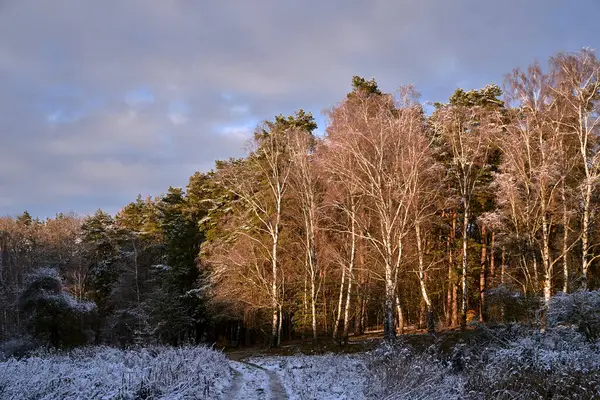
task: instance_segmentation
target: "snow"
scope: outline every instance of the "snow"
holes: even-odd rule
[[[15,399],[200,399],[253,400],[286,399],[294,400],[315,399],[327,400],[406,399],[428,400],[442,399],[514,398],[513,394],[519,393],[525,398],[600,398],[600,342],[591,341],[571,327],[560,326],[548,329],[545,333],[523,327],[484,331],[479,342],[464,343],[459,340],[446,353],[442,349],[447,343],[442,335],[424,350],[416,350],[400,340],[395,344],[382,344],[373,351],[357,354],[338,354],[252,357],[240,362],[228,359],[223,353],[207,347],[186,347],[182,348],[154,347],[123,350],[105,347],[85,348],[65,353],[37,352],[22,360],[9,359],[0,363],[0,398]]]
[[[54,297],[58,299],[62,299],[65,303],[71,310],[76,311],[82,313],[89,313],[96,309],[97,307],[95,303],[91,301],[83,300],[79,300],[75,298],[71,295],[65,292],[61,292],[60,294],[56,295],[43,295],[42,298],[50,299],[50,298]]]
[[[366,399],[363,389],[367,372],[365,362],[361,356],[333,355],[253,358],[245,362],[228,360],[223,353],[204,347],[190,347],[178,349],[161,347],[122,350],[104,347],[75,350],[66,354],[50,353],[41,353],[22,360],[10,359],[0,363],[0,398],[21,399],[127,399],[144,398],[169,399],[254,399],[258,400],[277,399]]]
[[[368,372],[363,355],[339,355],[329,354],[327,355],[309,356],[303,355],[283,357],[269,357],[253,358],[249,360],[253,363],[277,374],[282,382],[290,400],[302,399],[345,400],[360,400],[366,398],[364,391],[365,382]]]
[[[81,349],[65,354],[41,354],[20,360],[11,359],[0,363],[0,397],[10,399],[109,399],[118,398],[123,400],[140,398],[173,399],[220,398],[229,386],[231,379],[231,372],[228,366],[228,360],[222,353],[203,347],[192,347],[176,349],[159,347],[125,351],[106,347]]]
[[[171,268],[168,265],[164,264],[155,264],[157,265],[152,265],[152,269],[153,268],[160,271],[167,271]]]
[[[271,393],[269,376],[266,371],[252,365],[242,362],[230,361],[230,367],[233,373],[233,378],[230,386],[224,397],[229,400],[245,399],[252,400],[252,399],[261,400],[272,398]]]

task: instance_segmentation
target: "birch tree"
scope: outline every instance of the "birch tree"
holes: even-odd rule
[[[284,221],[284,213],[291,183],[291,175],[297,160],[292,159],[290,137],[297,131],[311,132],[316,126],[312,116],[300,110],[293,116],[286,118],[280,115],[273,122],[268,121],[258,128],[253,139],[248,144],[249,155],[246,159],[231,163],[221,173],[221,181],[224,187],[236,197],[242,217],[239,225],[235,227],[235,236],[244,237],[247,243],[252,243],[254,257],[250,257],[254,264],[257,287],[264,287],[264,283],[268,282],[272,316],[271,323],[272,346],[279,346],[282,323],[282,288],[283,278],[281,268],[281,232]],[[265,276],[266,271],[262,268],[260,253],[270,266],[269,276]],[[314,257],[313,248],[314,242],[312,239],[307,248],[311,251],[311,257]],[[308,234],[312,238],[310,231],[310,226]]]
[[[362,234],[379,255],[384,267],[383,279],[385,284],[384,324],[384,335],[387,340],[395,336],[394,311],[395,313],[396,282],[395,278],[402,261],[402,242],[406,235],[409,226],[408,215],[408,197],[411,187],[402,181],[400,173],[406,152],[405,141],[414,131],[422,129],[421,108],[416,103],[406,101],[398,108],[391,96],[377,93],[369,86],[355,85],[355,91],[349,95],[348,99],[330,112],[331,124],[328,130],[328,138],[331,151],[347,155],[351,160],[352,170],[341,167],[337,169],[341,177],[355,185],[365,200],[364,205],[366,212],[376,219],[377,228],[369,231],[367,221],[358,221]],[[404,98],[408,99],[413,93],[407,89]]]
[[[595,245],[590,242],[592,231],[592,222],[595,212],[592,195],[600,180],[600,64],[593,51],[585,49],[573,54],[563,53],[551,58],[552,71],[557,82],[554,88],[554,95],[560,102],[567,117],[562,120],[562,124],[565,130],[574,136],[578,147],[579,168],[583,171],[583,177],[579,187],[579,198],[581,202],[581,283],[583,290],[587,288],[589,266],[600,254],[595,255]]]
[[[342,342],[347,342],[350,322],[351,295],[355,281],[355,273],[359,236],[360,232],[357,224],[361,202],[361,196],[355,183],[344,178],[353,167],[352,158],[348,153],[335,151],[336,147],[331,145],[331,141],[345,140],[341,137],[329,134],[329,143],[322,144],[319,149],[320,165],[327,176],[328,195],[326,201],[328,216],[329,229],[333,231],[339,239],[336,254],[342,269],[338,301],[337,321],[334,331],[334,338],[338,337],[339,324],[342,323]]]
[[[427,330],[433,332],[435,328],[433,303],[427,287],[426,274],[433,261],[426,265],[426,242],[425,237],[432,226],[433,219],[443,200],[441,196],[443,192],[442,178],[443,171],[442,166],[436,163],[433,157],[429,140],[422,129],[408,129],[404,137],[406,147],[401,172],[402,179],[409,188],[407,195],[409,214],[413,226],[415,237],[418,267],[416,271],[419,283],[420,292],[427,310]]]
[[[540,256],[543,275],[543,295],[546,306],[550,300],[553,288],[554,266],[562,257],[552,250],[552,234],[563,220],[563,210],[560,193],[563,180],[562,172],[562,144],[563,140],[560,125],[555,123],[557,116],[556,103],[552,96],[551,87],[551,77],[543,73],[539,65],[535,63],[525,71],[516,70],[507,78],[507,99],[509,104],[514,104],[504,125],[505,130],[499,137],[498,142],[503,154],[503,160],[496,180],[499,192],[498,197],[499,211],[504,210],[509,230],[517,240],[530,244],[534,261]]]
[[[290,180],[291,190],[293,197],[296,201],[298,208],[296,215],[302,230],[300,241],[304,250],[304,266],[309,279],[310,291],[311,323],[313,339],[317,339],[317,316],[316,307],[317,299],[320,289],[319,279],[321,268],[317,255],[317,238],[320,222],[320,209],[322,201],[322,186],[319,181],[318,171],[313,160],[313,156],[315,145],[315,139],[310,130],[301,128],[296,128],[288,134],[289,138],[290,153],[293,169]]]

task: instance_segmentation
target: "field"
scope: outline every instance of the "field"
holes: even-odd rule
[[[600,352],[597,341],[590,341],[570,327],[559,327],[544,333],[518,326],[462,332],[452,331],[436,335],[409,335],[390,343],[381,342],[371,350],[349,354],[331,352],[315,355],[304,354],[284,355],[269,353],[251,357],[238,357],[207,347],[187,347],[179,348],[157,347],[122,350],[105,347],[85,348],[63,353],[39,351],[23,359],[10,358],[0,363],[0,398],[15,399],[290,399],[451,399],[566,399],[570,398],[591,399],[600,397]]]

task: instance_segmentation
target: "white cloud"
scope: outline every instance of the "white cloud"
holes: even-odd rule
[[[226,136],[240,142],[245,141],[251,138],[254,130],[253,128],[246,126],[241,126],[235,127],[234,125],[230,127],[226,127],[221,130],[221,135]]]
[[[168,117],[173,124],[177,125],[181,125],[186,124],[189,120],[188,116],[182,113],[174,112],[168,112]]]

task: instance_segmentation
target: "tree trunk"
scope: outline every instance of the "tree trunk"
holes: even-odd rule
[[[348,278],[348,286],[347,291],[346,302],[344,310],[344,317],[343,334],[342,336],[344,344],[348,342],[350,322],[349,314],[351,303],[351,297],[352,283],[353,279],[351,273]]]
[[[364,297],[361,288],[363,286],[357,286],[357,291],[356,289],[357,294],[356,298],[354,324],[354,334],[359,335],[363,333],[362,316],[363,303]]]
[[[549,234],[548,223],[546,214],[544,209],[542,209],[542,260],[544,268],[544,280],[543,289],[545,306],[546,310],[551,298],[552,281],[553,271],[553,264],[550,259]]]
[[[453,307],[452,302],[453,297],[452,294],[454,285],[455,287],[454,278],[454,266],[453,253],[450,236],[449,234],[447,237],[448,263],[448,281],[447,296],[446,319],[446,326],[451,327],[452,325],[452,311]]]
[[[384,337],[387,340],[391,340],[395,338],[394,308],[395,298],[395,289],[393,283],[393,279],[392,266],[390,261],[388,260],[385,267],[385,292]]]
[[[568,243],[569,227],[569,220],[568,215],[564,179],[562,185],[561,197],[563,208],[563,235],[562,242],[563,252],[562,256],[563,260],[563,292],[568,293],[569,272],[568,267],[568,257],[569,247]]]
[[[344,323],[342,319],[342,309],[344,289],[345,283],[346,271],[346,267],[342,265],[342,273],[341,277],[337,309],[336,310],[336,323],[334,327],[333,337],[337,340],[338,338],[339,332],[342,327]]]
[[[278,224],[275,228],[275,233],[273,237],[272,252],[272,282],[271,291],[273,312],[272,321],[272,344],[275,348],[279,346],[279,320],[278,316],[279,312],[278,291],[277,280],[277,257],[278,235]]]
[[[479,317],[480,322],[485,322],[485,301],[486,279],[486,266],[487,254],[486,231],[485,226],[481,226],[481,247],[480,270],[479,290],[480,294]]]
[[[458,302],[458,286],[456,282],[456,273],[455,276],[455,280],[453,284],[452,291],[452,322],[451,326],[454,327],[458,326],[459,315]]]
[[[455,328],[458,324],[458,292],[457,271],[454,264],[454,257],[451,261],[452,275],[452,317],[451,326]],[[456,211],[453,211],[452,216],[453,220],[452,220],[451,243],[452,241],[451,254],[452,256],[454,253],[454,245],[456,238]]]
[[[544,306],[541,321],[540,320],[542,332],[546,330],[549,306],[551,298],[553,269],[553,263],[550,258],[549,235],[549,225],[545,207],[543,202],[542,211],[542,261],[544,269],[543,296],[544,294]]]
[[[353,277],[356,252],[356,243],[357,239],[356,232],[356,223],[355,206],[353,198],[351,201],[351,242],[350,255],[348,269],[348,285],[345,308],[344,313],[344,319],[343,340],[346,344],[348,340],[349,324],[349,314],[351,299],[351,294]]]
[[[489,269],[491,277],[495,277],[495,232],[492,232],[491,235],[490,256],[489,254],[490,269]]]
[[[419,269],[418,273],[420,288],[423,300],[426,306],[427,314],[427,330],[431,333],[435,331],[434,317],[433,313],[433,309],[431,300],[427,292],[426,284],[426,280],[423,249],[421,238],[420,229],[420,225],[417,220],[415,223],[415,231],[417,244],[418,260]]]
[[[308,272],[306,272],[304,283],[303,304],[303,324],[302,335],[302,339],[304,339],[307,324],[308,310]]]
[[[323,314],[324,318],[323,319],[324,325],[323,323],[323,328],[326,333],[329,334],[328,326],[327,303],[327,298],[324,291],[322,292],[321,292],[323,296],[322,295],[323,301]],[[324,282],[325,280],[325,275],[323,278]]]
[[[280,347],[281,343],[281,337],[283,313],[282,312],[282,307],[283,306],[279,305],[278,310],[278,317],[277,336],[276,347]]]
[[[469,209],[469,202],[467,198],[463,196],[464,213],[463,218],[462,237],[463,241],[462,246],[462,267],[461,286],[462,290],[461,321],[461,326],[464,330],[466,327],[468,300],[467,281],[467,270],[468,256],[467,252],[468,246],[468,237]]]
[[[317,335],[317,330],[316,309],[316,303],[315,282],[315,278],[313,275],[311,278],[311,305],[312,321],[312,325],[313,339],[315,339],[316,341]]]
[[[539,284],[539,277],[537,257],[537,252],[533,244],[530,241],[530,245],[533,250],[533,255],[532,259],[533,263],[534,291],[536,293],[538,293],[540,285]]]
[[[273,306],[272,321],[271,346],[276,347],[278,346],[278,315],[278,308],[276,304]]]
[[[318,294],[316,287],[316,283],[318,267],[318,263],[316,251],[316,243],[315,238],[316,222],[314,198],[308,193],[308,200],[306,200],[308,211],[304,213],[305,218],[304,219],[306,234],[306,247],[307,251],[306,258],[308,270],[310,271],[311,285],[311,302],[312,324],[313,339],[317,339],[317,327],[316,304]],[[310,185],[307,185],[306,191],[310,190]]]
[[[504,286],[505,280],[505,261],[506,263],[505,254],[505,248],[503,245],[501,253],[501,271],[500,282],[502,286]],[[502,299],[501,308],[501,319],[504,324],[505,321],[505,312],[504,299]]]
[[[398,317],[398,334],[403,335],[404,333],[404,319],[402,307],[398,296],[396,296],[396,305]]]
[[[592,186],[591,177],[586,177],[586,181],[583,216],[582,237],[582,267],[581,286],[583,290],[587,290],[588,272],[589,265],[588,261],[589,247],[589,232],[591,208],[591,202]]]

